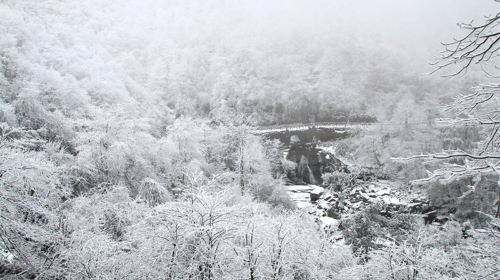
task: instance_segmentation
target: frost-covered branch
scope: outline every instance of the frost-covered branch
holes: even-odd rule
[[[447,159],[459,157],[465,157],[478,160],[495,159],[500,159],[500,154],[494,154],[476,155],[468,153],[461,151],[455,151],[457,152],[445,153],[447,152],[430,154],[415,155],[408,157],[395,157],[391,158],[392,160],[399,161],[403,161],[422,158],[445,159]]]
[[[500,112],[499,107],[500,83],[492,82],[475,86],[470,93],[458,96],[453,103],[446,107],[446,111],[450,111],[455,114],[456,119],[440,120],[442,124],[450,125],[474,126],[479,128],[483,136],[478,147],[471,151],[450,151],[421,155],[417,155],[406,158],[392,158],[396,160],[407,160],[425,158],[444,160],[458,158],[466,158],[465,165],[453,166],[447,166],[434,172],[430,177],[422,180],[427,180],[448,175],[452,176],[472,172],[484,172],[496,170],[500,161]],[[439,61],[433,64],[436,67],[432,73],[447,69],[452,71],[442,76],[457,76],[466,73],[469,68],[476,64],[481,66],[487,76],[493,76],[483,67],[493,63],[494,70],[500,69],[495,63],[500,49],[500,11],[493,16],[487,16],[483,23],[477,24],[473,22],[460,24],[461,28],[467,31],[465,35],[448,43],[443,43],[445,49],[442,53]]]
[[[454,68],[453,72],[442,75],[445,76],[455,76],[465,74],[470,66],[476,64],[483,64],[492,62],[500,48],[500,32],[498,28],[500,25],[500,12],[493,16],[487,16],[485,22],[481,24],[475,24],[474,22],[458,24],[459,26],[468,32],[464,36],[447,43],[442,43],[445,48],[441,53],[439,61],[433,64],[436,68],[432,72],[432,74],[446,68]],[[495,69],[499,69],[497,65],[493,65]]]

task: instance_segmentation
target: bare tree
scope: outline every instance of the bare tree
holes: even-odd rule
[[[285,240],[287,239],[287,233],[283,231],[283,224],[281,223],[278,227],[276,234],[277,238],[275,242],[272,246],[271,261],[271,279],[275,280],[281,278],[283,271],[282,260],[283,256],[283,252],[286,246]]]
[[[437,72],[444,69],[451,69],[452,71],[442,76],[456,76],[466,73],[470,66],[476,64],[482,67],[491,66],[496,70],[500,69],[495,63],[495,58],[499,57],[500,41],[500,11],[493,16],[485,16],[485,22],[476,25],[474,22],[458,24],[459,26],[467,32],[464,36],[447,43],[441,43],[446,47],[442,54],[440,60],[434,64],[436,67],[433,72]],[[495,76],[490,73],[484,68],[482,69],[490,76]],[[500,2],[500,0],[495,0],[496,2]]]
[[[494,81],[475,86],[470,93],[458,96],[452,104],[445,109],[455,114],[455,118],[442,120],[446,125],[477,126],[483,129],[485,137],[478,148],[473,151],[453,150],[439,153],[414,156],[410,158],[428,158],[442,160],[457,158],[464,159],[465,165],[447,164],[445,168],[435,171],[429,179],[437,177],[447,177],[464,174],[497,171],[500,164],[500,109],[500,83]],[[489,78],[498,78],[500,75],[495,75],[495,70],[500,74],[499,60],[500,50],[500,11],[493,16],[486,16],[484,22],[477,24],[473,22],[458,24],[466,32],[465,36],[448,43],[443,43],[445,48],[438,62],[434,63],[435,68],[432,73],[449,71],[441,76],[448,77],[460,76],[466,74],[468,69],[476,65],[480,67]]]
[[[216,279],[217,272],[222,269],[224,263],[220,259],[222,254],[220,249],[226,241],[233,238],[233,233],[234,229],[230,224],[231,211],[226,209],[222,200],[214,199],[208,199],[204,197],[197,197],[196,202],[189,210],[191,211],[191,222],[195,227],[195,234],[196,238],[192,244],[197,252],[193,255],[192,264],[197,263],[197,279],[208,279],[206,280]]]
[[[241,258],[244,265],[248,270],[248,275],[245,279],[252,280],[258,279],[258,264],[260,257],[259,249],[264,243],[256,241],[255,224],[250,222],[247,227],[241,242],[240,246],[235,246],[233,249],[237,257]]]
[[[487,16],[482,24],[467,23],[458,25],[468,33],[460,39],[456,39],[450,43],[444,43],[445,48],[439,61],[433,65],[437,68],[432,72],[445,71],[452,68],[452,71],[442,76],[449,77],[460,76],[466,73],[468,69],[475,65],[479,65],[487,77],[491,78],[494,82],[488,82],[475,86],[470,93],[458,96],[452,104],[445,109],[452,112],[457,116],[455,118],[442,120],[446,126],[474,126],[480,128],[483,136],[478,147],[471,151],[457,150],[450,150],[439,153],[418,155],[402,159],[404,160],[420,158],[443,161],[443,168],[433,171],[429,177],[421,180],[430,180],[436,178],[449,178],[459,175],[471,175],[492,172],[499,172],[500,158],[500,84],[496,79],[500,78],[500,75],[495,75],[491,70],[500,72],[499,62],[500,48],[500,11],[493,16]],[[496,217],[500,217],[500,189],[497,201]],[[463,164],[457,164],[456,159],[462,160]]]

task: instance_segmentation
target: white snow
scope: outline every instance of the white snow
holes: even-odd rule
[[[252,131],[255,134],[263,134],[276,132],[293,131],[304,131],[313,128],[313,127],[318,128],[326,128],[335,129],[335,133],[346,133],[346,130],[336,130],[339,129],[348,129],[363,128],[368,127],[373,124],[365,123],[354,124],[338,123],[326,123],[324,124],[318,123],[314,124],[309,124],[289,126],[284,125],[284,126],[273,127],[265,128],[258,128]]]

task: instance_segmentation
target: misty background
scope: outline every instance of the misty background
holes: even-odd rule
[[[427,75],[432,69],[428,64],[434,62],[442,49],[440,42],[448,42],[461,32],[456,24],[467,19],[479,19],[493,12],[495,4],[491,0],[475,1],[292,1],[180,1],[112,1],[59,2],[45,1],[32,5],[30,1],[5,1],[12,6],[19,6],[20,11],[2,7],[2,26],[5,36],[4,51],[20,52],[56,71],[63,69],[77,78],[63,86],[80,88],[75,92],[86,91],[98,102],[145,102],[158,104],[158,98],[178,115],[195,112],[205,115],[213,115],[222,107],[226,106],[251,115],[257,124],[279,124],[285,120],[307,122],[313,119],[328,121],[327,115],[350,115],[346,111],[353,111],[355,115],[368,115],[383,120],[391,120],[394,116],[388,106],[398,106],[398,102],[403,99],[419,103],[428,96],[427,102],[439,102],[439,98],[453,96],[470,85],[465,81],[475,79],[474,73],[451,84],[435,75]],[[43,77],[58,79],[70,79],[53,71]],[[104,78],[106,91],[91,88],[102,83]],[[298,108],[299,113],[286,113],[288,106]],[[437,87],[431,92],[427,89],[430,83]],[[322,107],[319,103],[331,104]],[[406,98],[407,93],[414,97]]]
[[[491,49],[474,59],[498,64],[499,1],[487,0],[145,0],[0,0],[0,279],[121,279],[250,280],[483,279],[499,279],[499,184],[500,134],[498,77],[486,77],[484,62],[471,64],[465,76],[441,77],[476,53],[467,48],[457,51],[458,59],[440,59],[443,45],[467,34],[458,22],[491,23],[490,29],[471,34],[472,49],[486,36],[492,37],[475,50]],[[453,65],[431,75],[436,61]]]

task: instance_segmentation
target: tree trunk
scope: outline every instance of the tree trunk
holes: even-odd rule
[[[240,146],[240,186],[241,194],[244,195],[244,163],[243,146],[243,139],[241,139]]]

